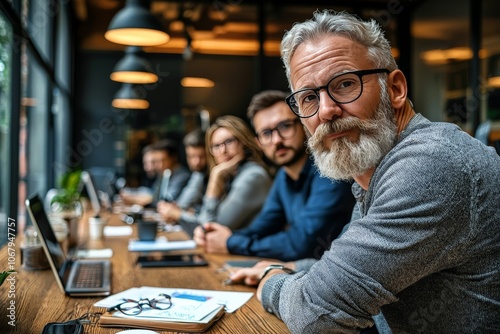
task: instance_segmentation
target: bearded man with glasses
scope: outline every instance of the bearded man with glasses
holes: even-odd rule
[[[358,219],[351,221],[346,232],[332,244],[319,261],[307,260],[243,269],[231,276],[231,280],[258,283],[257,296],[266,310],[275,314],[284,321],[292,333],[359,333],[361,329],[372,326],[381,311],[391,333],[499,333],[500,324],[500,158],[492,147],[487,147],[453,124],[432,122],[416,112],[407,95],[408,89],[404,74],[398,69],[388,41],[376,21],[362,21],[350,14],[325,11],[314,13],[313,19],[293,26],[284,36],[281,45],[281,53],[292,94],[286,99],[292,111],[300,117],[309,135],[308,143],[321,174],[332,179],[354,180],[353,191],[357,201],[355,212]],[[387,328],[380,327],[376,328],[385,333]]]
[[[280,91],[268,90],[255,95],[249,105],[247,114],[255,130],[257,142],[267,158],[277,166],[281,167],[276,175],[271,189],[259,214],[248,227],[234,231],[221,224],[213,223],[205,225],[205,231],[198,229],[195,233],[195,240],[209,252],[229,253],[278,259],[284,261],[291,261],[306,258],[319,258],[350,220],[354,203],[350,182],[334,182],[320,176],[305,146],[306,137],[304,129],[296,115],[291,112],[285,101],[286,93]]]

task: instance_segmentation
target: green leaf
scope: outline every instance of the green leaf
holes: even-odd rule
[[[80,193],[78,192],[80,183],[81,175],[81,169],[77,169],[75,170],[71,170],[67,172],[62,175],[59,181],[59,191],[56,196],[55,195],[51,201],[51,204],[56,203],[69,204],[79,199]]]
[[[9,270],[11,271],[4,271],[1,273],[0,274],[0,285],[2,285],[5,279],[13,272],[15,271],[13,270]]]

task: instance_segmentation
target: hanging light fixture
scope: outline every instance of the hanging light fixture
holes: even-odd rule
[[[143,95],[144,95],[139,86],[132,84],[126,83],[122,85],[121,90],[118,90],[112,102],[112,106],[115,108],[124,109],[149,109],[149,102],[145,99]]]
[[[158,77],[154,72],[149,62],[141,56],[143,53],[142,48],[137,46],[131,46],[126,48],[125,56],[117,63],[110,76],[111,80],[118,82],[141,84],[148,84],[158,82]]]
[[[210,88],[215,86],[215,83],[211,80],[206,78],[198,77],[185,77],[181,79],[181,85],[184,87],[189,88],[187,87],[194,88]]]
[[[113,18],[104,36],[108,40],[118,44],[140,46],[154,46],[164,44],[170,40],[170,36],[166,33],[160,21],[150,11],[150,0],[127,0],[126,6],[117,13]]]
[[[489,75],[488,78],[488,86],[496,88],[500,88],[500,55],[494,55],[489,59],[488,66]]]

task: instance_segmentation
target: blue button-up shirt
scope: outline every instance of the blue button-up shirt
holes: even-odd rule
[[[278,171],[269,194],[260,213],[253,221],[249,227],[236,231],[227,241],[227,247],[230,253],[279,259],[283,261],[291,261],[310,257],[319,258],[341,232],[343,227],[349,222],[355,201],[351,191],[351,184],[346,182],[339,182],[320,177],[318,172],[311,159],[308,159],[301,172],[298,180],[294,180],[287,175],[283,168]]]

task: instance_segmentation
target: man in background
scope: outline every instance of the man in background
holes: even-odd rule
[[[144,147],[142,151],[142,165],[143,163],[144,176],[141,180],[140,185],[141,187],[152,188],[157,178],[157,174],[154,169],[154,153],[151,149],[151,145],[147,145],[149,146]]]
[[[197,213],[202,202],[208,179],[207,163],[205,143],[205,133],[199,128],[188,133],[184,138],[183,142],[185,149],[186,160],[191,173],[191,175],[188,182],[175,202],[159,201],[157,205],[157,210],[167,222],[178,222],[183,216],[186,220],[187,213]]]
[[[147,163],[144,167],[147,174],[156,176],[155,181],[149,191],[144,191],[136,192],[125,189],[120,194],[124,203],[129,205],[138,204],[144,206],[155,206],[159,199],[173,201],[178,197],[189,179],[190,175],[189,171],[179,162],[179,157],[177,148],[174,142],[168,139],[164,139],[147,146],[143,151],[145,156],[147,153]]]
[[[355,201],[350,189],[350,182],[334,182],[325,178],[321,178],[306,150],[305,144],[306,136],[298,118],[293,114],[285,102],[286,93],[272,90],[262,92],[254,96],[249,106],[247,115],[255,128],[257,142],[267,158],[281,168],[277,173],[270,192],[259,215],[254,219],[249,227],[233,232],[228,227],[215,223],[204,224],[205,232],[200,227],[195,230],[195,241],[209,252],[229,253],[272,258],[289,261],[310,257],[319,258],[349,221]]]

